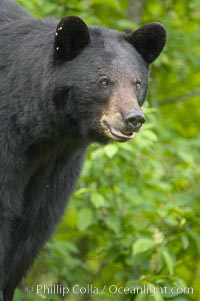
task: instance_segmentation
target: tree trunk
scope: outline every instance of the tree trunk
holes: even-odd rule
[[[142,14],[146,4],[146,0],[129,0],[129,2],[127,12],[127,18],[132,21],[140,25],[141,21]]]

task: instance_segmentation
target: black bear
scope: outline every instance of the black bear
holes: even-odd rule
[[[61,218],[68,200],[82,167],[87,146],[93,142],[105,144],[114,140],[121,142],[131,139],[145,120],[141,107],[145,99],[148,84],[149,66],[159,55],[166,43],[166,31],[160,23],[149,23],[130,34],[120,32],[99,27],[88,27],[80,18],[73,16],[64,17],[60,22],[55,19],[37,20],[32,17],[17,4],[6,0],[0,0],[0,190],[0,301],[11,301],[16,287],[30,266],[46,240],[50,237]]]

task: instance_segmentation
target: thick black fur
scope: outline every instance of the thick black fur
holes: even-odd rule
[[[96,27],[88,27],[79,19],[75,17],[64,18],[60,22],[54,19],[50,19],[43,21],[34,19],[18,5],[6,0],[0,0],[0,301],[12,301],[15,289],[30,266],[45,242],[52,234],[64,213],[66,205],[82,167],[87,146],[92,142],[106,143],[110,141],[100,126],[99,120],[115,88],[114,83],[107,89],[100,87],[99,80],[102,75],[123,79],[128,78],[133,74],[141,79],[142,87],[137,96],[138,102],[141,106],[146,96],[148,81],[148,64],[158,56],[165,43],[165,31],[159,24],[159,35],[157,25],[151,25],[151,33],[153,37],[153,45],[143,44],[142,38],[150,33],[145,29],[143,35],[140,31],[135,38],[119,32]],[[149,44],[151,40],[145,38]],[[62,35],[57,36],[56,32]],[[158,40],[156,44],[156,35]]]

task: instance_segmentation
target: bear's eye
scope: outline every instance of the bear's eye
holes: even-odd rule
[[[104,88],[107,88],[109,84],[109,79],[106,77],[105,77],[101,79],[100,82],[100,86]]]
[[[142,82],[138,81],[135,83],[135,87],[136,91],[139,91],[141,88],[141,83]]]

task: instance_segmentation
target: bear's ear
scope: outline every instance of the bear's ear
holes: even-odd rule
[[[87,26],[79,17],[73,16],[67,16],[69,17],[64,17],[59,23],[56,30],[55,34],[54,47],[54,61],[56,62],[60,62],[60,63],[64,61],[71,60],[75,57],[82,51],[85,46],[89,44],[90,39],[89,35],[89,31]]]
[[[136,49],[142,56],[145,61],[150,64],[151,63],[157,58],[163,49],[165,45],[166,41],[166,31],[164,27],[159,23],[153,22],[155,23],[149,23],[138,29],[130,35],[128,36],[128,40]]]

